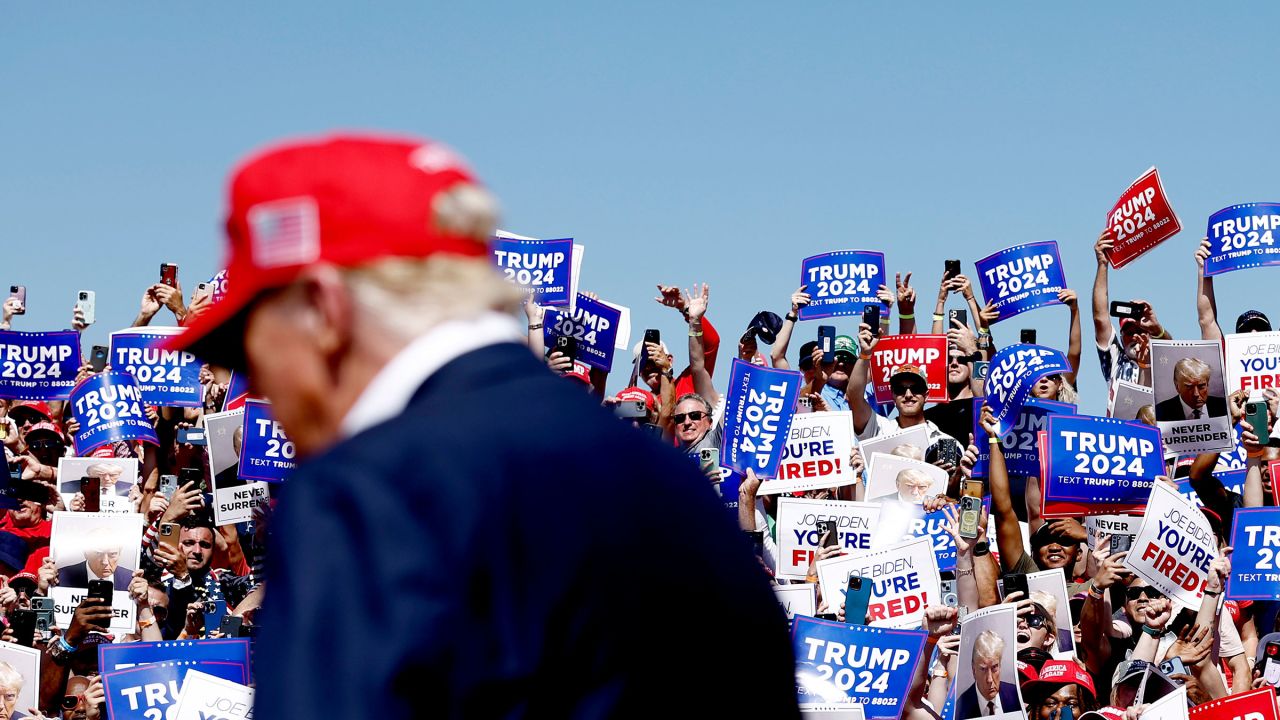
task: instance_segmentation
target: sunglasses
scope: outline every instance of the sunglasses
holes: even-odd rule
[[[1028,627],[1032,629],[1042,629],[1047,623],[1047,619],[1045,616],[1035,613],[1025,616],[1025,621]]]
[[[80,701],[81,695],[65,695],[61,701],[61,709],[68,711],[75,710],[78,706]]]
[[[1133,601],[1138,600],[1140,596],[1144,595],[1149,599],[1158,599],[1166,597],[1162,592],[1155,588],[1150,586],[1136,587],[1131,586],[1126,588],[1126,596],[1128,600]]]
[[[927,395],[927,388],[923,388],[920,386],[911,384],[909,385],[893,387],[891,390],[894,396],[901,396],[906,395],[908,391],[917,396],[922,396]]]
[[[693,411],[686,413],[672,414],[672,420],[677,424],[685,422],[686,418],[695,422],[707,417],[707,413],[700,411]]]
[[[56,449],[62,447],[63,445],[60,441],[54,440],[37,440],[27,443],[33,449]]]

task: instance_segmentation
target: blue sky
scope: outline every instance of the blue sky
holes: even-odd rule
[[[1084,5],[779,3],[489,4],[272,2],[174,6],[7,4],[0,11],[3,165],[0,177],[1,284],[27,284],[31,308],[14,329],[63,329],[78,289],[97,290],[99,319],[85,345],[128,323],[163,260],[178,263],[187,291],[218,269],[224,177],[237,158],[272,139],[339,128],[398,130],[444,140],[463,153],[502,200],[506,229],[531,236],[577,238],[586,248],[582,286],[634,309],[636,331],[657,326],[669,338],[683,337],[679,317],[651,302],[655,283],[711,283],[711,319],[732,339],[760,308],[784,313],[804,256],[837,249],[883,249],[890,273],[912,270],[927,314],[946,257],[972,261],[1009,245],[1047,239],[1060,242],[1068,282],[1085,300],[1084,410],[1100,412],[1104,394],[1091,343],[1087,298],[1093,274],[1092,244],[1118,194],[1147,167],[1157,164],[1185,231],[1113,277],[1113,297],[1151,299],[1176,338],[1196,335],[1191,254],[1211,213],[1232,203],[1277,200],[1272,159],[1279,105],[1274,86],[1276,7],[1153,3]],[[1218,283],[1224,317],[1257,305],[1274,316],[1273,270],[1227,274]],[[1043,343],[1065,345],[1066,309],[1051,307],[996,326],[997,342],[1014,342],[1020,327],[1037,326]],[[816,334],[816,322],[800,327],[801,340]],[[619,361],[610,388],[626,379]]]

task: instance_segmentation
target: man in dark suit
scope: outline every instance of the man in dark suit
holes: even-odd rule
[[[94,529],[87,534],[84,556],[86,561],[58,568],[58,584],[63,587],[80,588],[87,588],[89,580],[112,579],[115,591],[126,591],[132,579],[133,570],[118,566],[122,546],[113,533],[105,529]]]
[[[1209,396],[1209,386],[1211,374],[1210,366],[1197,358],[1190,357],[1180,359],[1174,366],[1173,377],[1177,395],[1158,403],[1155,408],[1157,420],[1174,421],[1222,417],[1227,415],[1228,411],[1225,397]]]
[[[972,667],[974,683],[957,697],[956,718],[960,720],[997,716],[1006,713],[1023,713],[1016,685],[1001,680],[1001,671],[1005,642],[995,631],[987,630],[978,635],[972,651]]]
[[[519,299],[487,260],[495,206],[455,155],[436,143],[381,138],[341,137],[276,147],[241,165],[230,185],[228,294],[206,311],[198,307],[175,343],[218,365],[245,370],[268,399],[303,461],[285,486],[272,525],[266,598],[260,621],[255,715],[265,717],[545,716],[568,717],[669,714],[677,698],[683,711],[740,716],[797,717],[793,661],[786,621],[748,544],[693,463],[612,417],[578,389],[551,374],[528,349],[509,310]],[[750,679],[736,691],[698,694],[714,678]],[[669,573],[676,569],[697,591],[671,592]]]

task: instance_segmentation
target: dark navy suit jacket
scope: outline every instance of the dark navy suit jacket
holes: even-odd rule
[[[358,435],[307,461],[287,483],[273,523],[266,595],[256,647],[257,718],[574,717],[688,714],[701,708],[736,717],[797,717],[793,659],[786,620],[745,538],[692,462],[613,417],[575,384],[553,375],[523,346],[506,342],[469,353],[440,368],[417,392],[403,415]]]
[[[980,717],[985,701],[980,698],[975,684],[971,686],[958,697],[955,717],[959,720],[967,720]],[[1001,681],[999,691],[999,695],[1002,713],[1023,713],[1023,707],[1018,700],[1017,688],[1014,684]]]

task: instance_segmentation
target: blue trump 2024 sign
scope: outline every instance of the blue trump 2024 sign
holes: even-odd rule
[[[72,331],[36,332],[0,331],[0,398],[43,401],[66,400],[74,387],[81,359],[79,333]]]
[[[1233,555],[1231,559],[1232,571],[1227,583],[1226,594],[1230,600],[1280,600],[1280,507],[1253,507],[1235,509],[1231,540]]]
[[[848,250],[832,252],[806,258],[802,263],[801,282],[811,297],[811,302],[799,310],[799,320],[810,320],[838,316],[861,315],[866,305],[881,304],[877,294],[880,285],[885,284],[885,268],[883,252]]]
[[[801,702],[834,703],[840,702],[861,703],[867,718],[899,718],[918,663],[926,661],[924,650],[927,633],[920,630],[895,630],[820,620],[812,617],[796,615],[792,629],[793,646],[796,657],[799,698]]]
[[[1165,473],[1159,429],[1141,423],[1089,416],[1051,416],[1048,421],[1048,462],[1043,494],[1043,514],[1047,517],[1061,517],[1088,514],[1113,514],[1145,507],[1154,477]]]
[[[573,239],[527,240],[496,237],[491,241],[491,257],[495,265],[508,281],[531,293],[535,302],[545,306],[569,306],[572,289],[572,263]]]
[[[976,266],[984,298],[988,304],[994,304],[999,314],[996,323],[1035,308],[1059,303],[1057,295],[1067,287],[1057,244],[1054,240],[1013,246],[978,260]]]
[[[1048,416],[1053,415],[1074,415],[1077,407],[1073,404],[1037,399],[1027,399],[1010,431],[1001,436],[1001,445],[1007,473],[1012,476],[1038,477],[1040,473],[1040,455],[1038,445],[1038,433],[1047,428]],[[985,430],[981,425],[981,410],[985,397],[973,398],[973,435],[979,451],[972,473],[973,477],[986,477],[989,469],[990,455],[990,444],[982,441],[986,438]]]
[[[249,684],[247,669],[238,663],[214,660],[159,662],[103,673],[102,677],[109,719],[114,720],[155,720],[167,717],[169,708],[177,702],[187,671],[195,670],[240,684]]]
[[[240,478],[273,482],[283,482],[296,468],[294,443],[286,437],[279,423],[271,416],[269,403],[257,400],[247,400],[244,405],[243,428],[243,440],[238,472]]]
[[[990,364],[985,385],[987,402],[999,427],[1002,436],[1012,429],[1032,388],[1041,377],[1070,371],[1070,364],[1062,351],[1038,345],[1017,344],[1002,349],[995,355]]]
[[[803,379],[802,373],[753,365],[734,358],[727,394],[724,422],[724,448],[721,459],[721,465],[743,473],[750,468],[761,478],[772,478],[776,473],[794,415],[796,398]]]
[[[125,440],[140,440],[159,445],[153,428],[144,411],[140,390],[132,376],[122,372],[112,371],[88,377],[73,389],[70,399],[74,415],[80,426],[73,439],[77,455],[83,456],[103,445]]]
[[[1276,265],[1280,265],[1280,246],[1275,235],[1280,234],[1280,203],[1246,203],[1225,208],[1211,215],[1208,221],[1207,235],[1210,245],[1210,254],[1205,263],[1204,274],[1210,276],[1241,269]]]
[[[171,661],[220,661],[244,666],[247,675],[250,665],[250,640],[241,638],[204,639],[198,642],[176,641],[122,643],[106,643],[98,645],[99,669],[105,673],[141,665]]]
[[[113,369],[131,374],[138,383],[144,403],[150,405],[184,407],[201,407],[203,398],[199,375],[201,364],[190,352],[160,349],[160,345],[168,338],[181,332],[181,328],[135,328],[111,334],[110,363]]]
[[[591,366],[607,372],[611,369],[618,329],[621,319],[621,311],[584,295],[578,294],[572,313],[568,310],[547,309],[544,319],[544,340],[549,350],[553,347],[555,338],[560,336],[573,338],[577,341],[578,353],[577,359]]]

